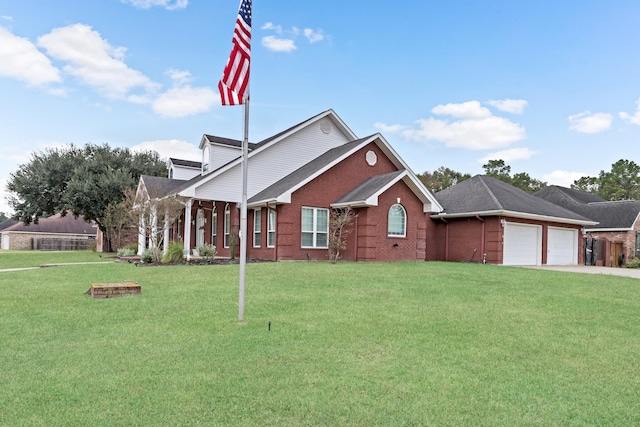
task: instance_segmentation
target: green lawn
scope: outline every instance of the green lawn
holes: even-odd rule
[[[218,425],[223,426],[291,425],[328,426],[397,426],[450,425],[505,426],[640,425],[640,280],[609,276],[587,275],[473,264],[433,263],[296,263],[247,264],[246,322],[237,322],[238,266],[192,266],[136,267],[132,264],[79,265],[0,273],[0,426]],[[83,294],[92,283],[134,280],[142,285],[142,296],[97,300]],[[26,252],[12,255],[15,263],[38,265],[49,262],[48,254]],[[75,260],[99,260],[96,254],[68,255]],[[0,252],[0,268],[9,268],[4,253]]]

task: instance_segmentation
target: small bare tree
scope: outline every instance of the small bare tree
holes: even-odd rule
[[[329,224],[328,251],[329,261],[334,265],[340,258],[340,252],[345,249],[347,245],[347,238],[352,230],[350,226],[353,224],[354,220],[357,215],[355,211],[349,207],[339,209],[333,209],[330,213]]]
[[[160,262],[161,257],[160,248],[169,242],[164,242],[165,228],[170,228],[183,212],[186,204],[186,200],[176,194],[164,195],[164,196],[149,194],[147,190],[140,186],[139,191],[129,190],[125,190],[125,198],[127,211],[133,223],[137,225],[148,236],[150,249],[152,250],[154,262]]]
[[[106,231],[105,233],[106,237],[103,251],[108,252],[114,251],[121,248],[123,234],[136,225],[132,222],[128,210],[127,201],[124,200],[116,203],[113,202],[109,204],[105,210],[103,221]]]

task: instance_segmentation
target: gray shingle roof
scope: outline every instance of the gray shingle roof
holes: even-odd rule
[[[399,170],[393,172],[381,175],[373,176],[369,178],[345,195],[334,203],[344,205],[347,204],[355,204],[363,201],[373,196],[400,175],[406,171],[402,170]]]
[[[188,167],[199,169],[203,168],[202,167],[202,163],[197,161],[193,161],[175,158],[169,158],[170,162],[174,164],[174,165]]]
[[[550,186],[536,193],[536,196],[599,222],[597,225],[586,226],[586,228],[597,229],[602,229],[606,228],[615,229],[622,229],[631,228],[638,217],[640,213],[640,201],[607,201],[597,196],[578,190],[557,186]]]
[[[192,180],[180,180],[154,176],[142,175],[141,178],[146,188],[148,193],[152,198],[163,197],[170,194],[178,192],[186,183]],[[198,174],[196,178],[201,178]]]
[[[473,177],[435,194],[436,198],[444,208],[444,215],[461,214],[475,215],[480,212],[501,212],[506,211],[529,215],[543,216],[576,221],[589,221],[589,218],[583,216],[521,190],[493,177],[481,175],[477,175]]]
[[[81,218],[74,217],[72,213],[68,212],[65,216],[58,214],[45,218],[39,218],[38,224],[32,223],[26,226],[22,221],[17,223],[4,229],[3,232],[17,232],[40,233],[80,234],[95,235],[97,232],[97,227],[94,225],[85,221]]]

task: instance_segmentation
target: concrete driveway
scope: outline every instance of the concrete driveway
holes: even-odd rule
[[[640,269],[639,269],[604,267],[596,266],[574,265],[563,266],[553,265],[543,265],[539,266],[522,266],[528,268],[568,272],[592,274],[598,274],[619,276],[640,279]]]

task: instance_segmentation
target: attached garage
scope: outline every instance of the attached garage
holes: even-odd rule
[[[565,228],[553,227],[548,227],[547,248],[547,265],[576,265],[578,262],[578,230]]]
[[[504,228],[503,265],[541,265],[542,241],[542,227],[539,225],[506,222]]]

